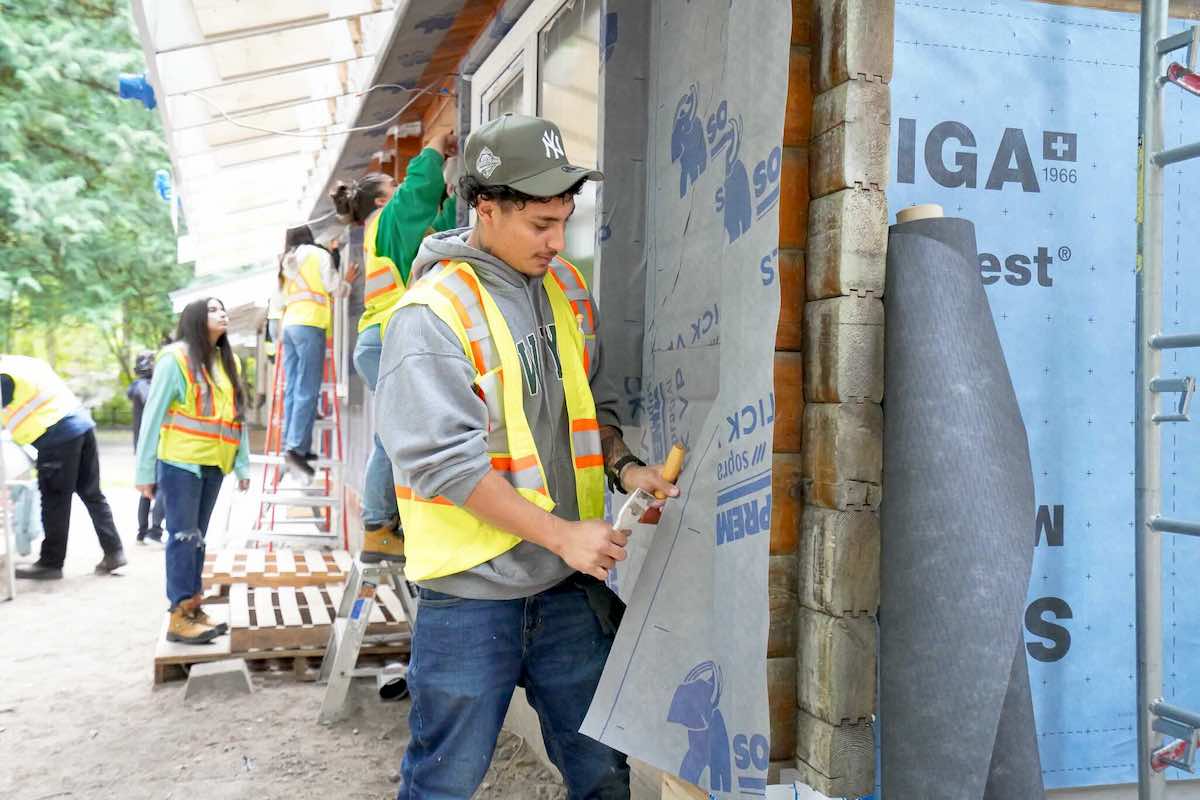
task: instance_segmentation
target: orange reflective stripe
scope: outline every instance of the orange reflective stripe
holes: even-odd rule
[[[365,284],[365,300],[370,301],[381,295],[399,288],[391,268],[387,264],[383,264],[381,268],[368,272]]]
[[[564,260],[556,257],[551,263],[550,275],[566,297],[575,316],[580,331],[583,335],[584,346],[582,355],[585,373],[589,373],[594,350],[595,317],[590,295],[577,269]]]
[[[536,467],[538,463],[538,459],[536,455],[530,455],[515,459],[510,456],[498,456],[491,456],[491,462],[493,467],[499,470],[506,471],[519,471],[527,469],[531,467]]]
[[[398,500],[426,503],[436,505],[454,506],[452,502],[443,497],[436,497],[431,499],[425,498],[415,494],[409,487],[395,486],[395,493]]]
[[[499,361],[483,311],[482,298],[479,285],[464,272],[460,271],[446,275],[434,285],[435,291],[450,302],[462,326],[466,330],[473,359],[478,373],[483,374],[498,366]]]
[[[470,326],[470,315],[454,291],[444,285],[444,282],[440,282],[433,287],[436,291],[450,302],[466,328]],[[482,374],[487,371],[482,350],[477,342],[472,341],[470,344],[477,371]]]
[[[603,466],[604,464],[600,440],[598,433],[599,428],[598,421],[594,418],[574,420],[571,425],[573,450],[575,456],[574,461],[576,468]]]
[[[207,439],[223,441],[235,445],[240,444],[241,436],[241,424],[236,422],[228,423],[218,420],[209,420],[199,419],[177,411],[171,411],[166,415],[163,428],[173,430],[189,435]]]
[[[544,484],[540,474],[538,458],[535,454],[514,459],[510,456],[492,456],[491,461],[493,469],[514,487],[536,491],[541,494],[548,496],[548,489]]]

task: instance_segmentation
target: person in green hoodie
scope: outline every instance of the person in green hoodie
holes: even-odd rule
[[[355,369],[374,393],[376,389],[384,330],[395,306],[408,287],[412,262],[425,235],[455,227],[457,209],[453,194],[448,197],[443,172],[445,159],[457,153],[457,140],[451,131],[433,137],[424,149],[408,163],[405,179],[399,186],[388,174],[371,173],[349,184],[341,182],[331,194],[339,222],[364,225],[363,253],[365,262],[364,311],[359,323],[357,341],[353,357]],[[377,436],[365,470],[362,500],[362,517],[365,531],[361,557],[364,562],[375,562],[404,555],[390,462]]]

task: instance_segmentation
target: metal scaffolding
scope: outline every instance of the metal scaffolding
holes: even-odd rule
[[[1137,667],[1138,780],[1140,800],[1164,800],[1166,793],[1165,769],[1172,766],[1192,771],[1200,716],[1163,703],[1162,532],[1200,536],[1200,524],[1161,517],[1161,439],[1158,424],[1187,421],[1195,380],[1159,377],[1162,349],[1200,347],[1200,334],[1162,335],[1163,167],[1200,155],[1200,142],[1164,151],[1162,91],[1169,78],[1164,65],[1167,54],[1187,48],[1187,68],[1174,64],[1169,72],[1195,75],[1197,55],[1200,51],[1200,25],[1167,38],[1168,0],[1142,0],[1139,93],[1139,165],[1137,197],[1135,461],[1135,530]],[[1179,393],[1179,403],[1174,413],[1158,413],[1158,394]],[[1166,745],[1159,741],[1161,734],[1167,736]]]

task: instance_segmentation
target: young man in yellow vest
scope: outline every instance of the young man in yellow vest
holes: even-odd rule
[[[104,555],[94,571],[105,575],[127,563],[108,503],[100,488],[98,449],[92,420],[74,394],[48,364],[38,359],[12,355],[0,355],[0,421],[18,444],[35,446],[44,535],[39,559],[30,565],[16,567],[16,577],[37,580],[61,579],[66,552],[73,494],[79,494],[91,518]]]
[[[387,326],[376,398],[378,432],[394,468],[399,509],[405,528],[408,577],[420,588],[409,675],[412,739],[404,757],[399,798],[470,798],[487,770],[514,687],[521,685],[539,717],[549,753],[564,776],[571,798],[629,797],[626,757],[578,732],[612,644],[621,604],[603,584],[610,568],[625,557],[626,538],[603,519],[605,477],[621,487],[677,492],[660,474],[629,455],[617,426],[616,397],[592,396],[602,361],[596,338],[596,308],[580,272],[557,255],[565,248],[565,228],[582,182],[603,176],[567,163],[558,127],[543,119],[506,115],[470,135],[458,195],[476,210],[476,227],[427,237],[413,265],[414,280]]]

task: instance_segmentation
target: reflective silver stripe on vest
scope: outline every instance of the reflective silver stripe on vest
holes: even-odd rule
[[[328,299],[326,296],[307,291],[299,291],[286,296],[285,302],[289,303],[306,301],[315,303],[323,306],[328,304]]]
[[[523,469],[515,471],[497,468],[493,463],[493,470],[501,476],[515,488],[537,491],[543,491],[545,487],[541,479],[540,472],[536,463]]]
[[[602,449],[598,430],[591,429],[587,430],[577,431],[572,434],[572,440],[575,457],[578,458],[593,455],[602,455]]]
[[[366,296],[372,295],[378,291],[385,291],[399,288],[394,278],[390,268],[385,268],[375,275],[367,278],[364,290]]]
[[[286,297],[286,302],[295,302],[306,301],[313,302],[319,305],[328,305],[329,299],[326,295],[319,293],[312,289],[304,275],[302,270],[298,270],[293,280],[300,285],[301,289],[290,294]]]
[[[219,420],[215,421],[197,420],[176,412],[168,412],[165,418],[167,424],[189,433],[235,439],[240,439],[241,425],[237,422],[229,424]]]
[[[465,277],[459,274],[452,274],[441,281],[440,285],[451,291],[467,311],[470,323],[467,327],[472,328],[482,326],[487,327],[486,318],[476,295]]]
[[[10,431],[17,428],[33,414],[47,403],[54,399],[54,394],[47,391],[43,391],[37,393],[14,414],[8,420],[6,424]]]
[[[483,357],[483,368],[485,372],[500,366],[499,357],[483,310],[476,294],[472,291],[467,279],[459,274],[452,274],[440,282],[454,294],[468,314],[470,324],[466,326],[469,340],[478,344]]]
[[[212,417],[215,413],[213,397],[209,380],[205,370],[192,364],[190,358],[185,354],[185,361],[189,366],[193,384],[197,387],[199,396],[199,415]]]
[[[594,364],[596,344],[595,339],[594,312],[588,292],[573,269],[556,257],[551,263],[551,269],[557,278],[568,301],[585,307],[585,311],[577,311],[576,317],[582,336],[588,366]]]
[[[502,377],[499,372],[491,372],[479,378],[478,385],[483,394],[488,413],[488,452],[500,453],[509,452],[503,405],[502,386]]]
[[[525,469],[506,473],[506,477],[515,488],[520,488],[538,490],[543,487],[538,467],[535,465]]]

